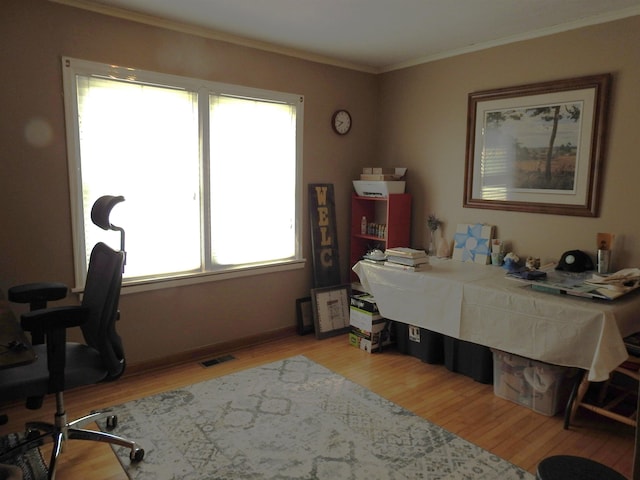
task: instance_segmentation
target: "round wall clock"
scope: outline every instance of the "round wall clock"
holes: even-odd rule
[[[337,134],[342,135],[347,134],[350,130],[352,125],[352,121],[350,113],[346,110],[338,110],[333,114],[331,123],[333,129]]]

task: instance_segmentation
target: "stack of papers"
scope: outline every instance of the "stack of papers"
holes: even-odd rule
[[[386,250],[385,253],[387,260],[384,266],[410,271],[422,271],[430,269],[429,258],[424,250],[419,250],[406,247],[394,247]]]
[[[591,278],[584,281],[584,283],[596,287],[597,291],[609,298],[616,298],[640,287],[640,268],[627,268],[609,275],[593,274]]]
[[[538,278],[527,278],[526,276],[516,275],[512,272],[508,273],[506,277],[528,282],[533,290],[550,293],[565,294],[595,299],[614,300],[640,287],[640,268],[628,268],[609,275],[603,275],[589,272],[581,273],[573,273],[557,271],[551,265],[540,269],[548,275]]]

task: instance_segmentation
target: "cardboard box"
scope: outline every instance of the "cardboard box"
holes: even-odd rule
[[[349,341],[350,345],[354,346],[370,353],[380,350],[382,346],[390,345],[393,341],[393,337],[390,330],[391,321],[383,318],[379,311],[374,297],[369,294],[359,294],[350,296],[350,326]]]
[[[374,331],[374,326],[377,325],[386,323],[386,319],[378,312],[374,313],[351,306],[350,309],[350,325],[359,329],[370,332]]]
[[[371,353],[381,350],[383,346],[389,346],[393,341],[390,331],[390,320],[382,319],[384,320],[373,325],[373,330],[371,331],[362,330],[352,325],[349,335],[349,344],[355,347],[368,352]]]
[[[544,415],[553,416],[565,409],[578,369],[553,365],[496,350],[492,350],[494,358],[494,395],[501,397],[527,407]]]
[[[402,180],[406,173],[407,168],[403,167],[364,167],[360,176],[360,180],[365,181],[393,181]]]
[[[391,167],[374,167],[373,166],[371,174],[394,174],[396,173],[396,169]]]
[[[394,174],[361,174],[360,176],[360,180],[363,181],[391,181],[398,180],[398,177]]]
[[[358,309],[373,313],[379,313],[379,311],[375,299],[372,295],[368,294],[357,294],[350,297],[350,305]]]
[[[402,177],[406,174],[407,168],[405,167],[366,167],[361,170],[363,174],[383,174],[393,175],[397,177],[396,179],[400,179]]]

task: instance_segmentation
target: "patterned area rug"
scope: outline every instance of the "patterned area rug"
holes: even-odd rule
[[[124,404],[113,409],[118,416],[117,432],[138,441],[145,450],[145,459],[139,463],[130,463],[127,449],[114,447],[129,477],[134,480],[197,479],[332,479],[374,480],[425,479],[433,480],[474,479],[534,479],[531,474],[390,402],[302,356],[291,358]]]
[[[0,465],[0,479],[22,478],[24,480],[46,480],[48,477],[48,471],[46,465],[38,448],[33,448],[24,454],[8,460],[6,465]],[[7,451],[19,444],[24,437],[21,433],[11,433],[0,437],[0,453]],[[16,475],[18,471],[22,476],[15,477],[10,475]],[[11,471],[12,466],[18,470]]]

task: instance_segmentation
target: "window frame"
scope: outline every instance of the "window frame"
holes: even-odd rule
[[[204,270],[151,277],[124,279],[122,293],[130,293],[268,273],[303,268],[305,263],[302,253],[302,228],[303,192],[302,183],[303,147],[304,99],[301,95],[204,80],[72,58],[62,56],[62,66],[70,198],[75,282],[74,291],[83,291],[87,266],[81,165],[76,75],[81,75],[102,77],[148,84],[195,91],[198,95],[200,166],[201,184],[200,215],[208,217],[201,226],[206,230],[210,224],[208,181],[209,120],[208,115],[210,94],[252,98],[295,105],[296,110],[295,223],[294,230],[295,250],[292,258],[242,265],[236,265],[221,269],[212,269],[208,259],[202,258]],[[206,236],[201,241],[210,241]]]

